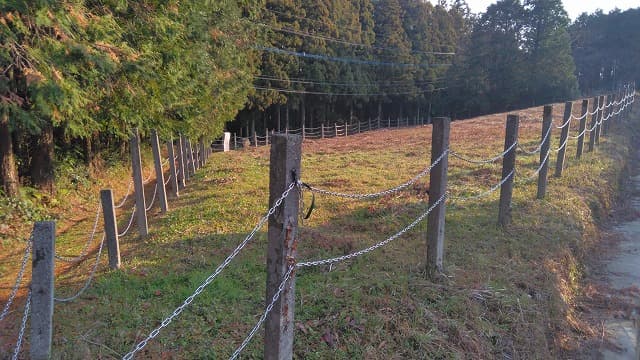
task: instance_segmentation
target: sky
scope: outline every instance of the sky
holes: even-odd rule
[[[625,10],[631,8],[640,7],[640,0],[562,0],[564,6],[568,13],[570,18],[574,20],[583,12],[592,13],[601,8],[605,14],[617,7],[622,10]],[[473,13],[485,12],[486,8],[491,4],[497,2],[497,0],[466,0]]]

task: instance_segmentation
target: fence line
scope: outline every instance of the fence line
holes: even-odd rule
[[[375,198],[404,190],[426,175],[431,174],[432,188],[435,180],[432,171],[437,168],[444,172],[444,190],[437,200],[431,198],[428,209],[407,226],[384,240],[361,250],[343,256],[311,261],[295,262],[295,259],[288,259],[295,265],[289,265],[286,272],[277,283],[278,285],[263,314],[244,340],[232,355],[232,359],[236,359],[253,337],[262,324],[276,311],[281,311],[276,305],[282,298],[282,293],[288,290],[287,283],[295,281],[294,269],[298,268],[325,265],[348,260],[371,252],[392,242],[413,228],[436,210],[440,208],[443,224],[444,220],[443,210],[447,200],[467,201],[486,196],[514,180],[516,173],[515,168],[505,174],[505,166],[503,162],[503,175],[500,181],[485,192],[467,197],[450,197],[446,185],[447,159],[448,154],[468,162],[480,164],[492,163],[501,158],[506,160],[507,156],[515,156],[516,146],[528,154],[540,153],[540,165],[528,180],[540,174],[539,181],[542,177],[542,170],[548,165],[551,151],[549,147],[551,130],[551,107],[545,107],[545,116],[544,135],[535,150],[531,152],[522,149],[517,140],[517,126],[515,139],[508,144],[505,139],[505,150],[498,155],[488,159],[472,159],[448,149],[448,119],[444,120],[446,130],[434,128],[434,137],[439,136],[436,132],[445,131],[445,140],[437,158],[432,152],[432,164],[409,180],[396,187],[378,192],[363,194],[350,194],[315,188],[294,177],[286,189],[274,202],[267,212],[247,236],[227,257],[203,283],[168,317],[143,340],[136,345],[123,359],[131,359],[179,315],[229,264],[248,244],[263,225],[272,217],[294,189],[302,192],[307,190],[317,194],[360,200]],[[593,112],[584,111],[582,116],[578,117],[568,114],[562,125],[554,127],[567,131],[566,136],[556,151],[566,150],[569,138],[580,138],[587,132],[600,132],[602,125],[622,120],[621,114],[626,115],[635,101],[635,91],[629,89],[623,98],[615,102],[609,95],[605,101],[604,96],[599,96]],[[37,232],[35,227],[34,232],[27,244],[19,273],[9,299],[0,315],[0,322],[5,318],[21,283],[26,267],[26,263],[35,241],[41,241],[33,238]],[[40,306],[39,300],[32,304],[32,293],[30,289],[22,319],[22,324],[14,352],[13,358],[18,358],[26,326],[27,317]],[[80,290],[73,296],[66,298],[55,298],[51,290],[51,299],[60,302],[72,301],[78,297],[88,288],[96,273],[106,236],[103,234],[93,267],[88,279]],[[50,251],[51,261],[55,258],[62,260],[76,262],[85,258],[96,233],[100,215],[100,206],[98,209],[91,234],[80,255],[73,258],[67,258],[55,254],[55,251]],[[210,151],[204,147],[202,138],[194,150],[190,148],[190,165],[194,168],[203,166]],[[584,128],[577,137],[568,135],[568,129],[572,119],[585,120],[587,115],[594,116],[591,128]],[[157,177],[154,194],[148,207],[144,206],[144,194],[135,193],[137,197],[142,197],[143,213],[152,208],[158,191],[162,191],[173,175],[171,173],[166,182],[161,177]],[[369,121],[360,121],[355,124],[343,124],[345,137],[351,125],[353,131],[361,132],[363,127],[369,130],[377,127]],[[330,132],[326,133],[324,125],[319,128],[302,129],[302,136],[312,136],[329,137]],[[111,206],[115,209],[123,206],[131,191],[132,185],[136,185],[136,181],[131,181],[123,200],[115,207],[111,201]],[[140,209],[136,203],[127,227],[120,236],[124,236],[130,228],[137,212],[136,208]],[[334,128],[334,137],[339,135],[339,127],[337,124]],[[264,142],[269,145],[270,137],[267,132]],[[403,119],[397,119],[395,124],[400,127]],[[405,126],[410,126],[408,117],[404,122]],[[162,161],[158,158],[158,164],[162,170]],[[137,181],[144,184],[140,175]],[[617,106],[621,107],[607,111],[603,111]],[[418,118],[413,123],[418,126]],[[165,158],[164,163],[171,162]],[[131,157],[135,158],[134,150]],[[286,133],[293,133],[287,129]],[[390,118],[387,124],[391,125]],[[319,135],[316,129],[320,129]],[[606,128],[602,134],[606,134]]]

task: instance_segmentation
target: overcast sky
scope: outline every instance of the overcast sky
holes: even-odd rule
[[[593,13],[597,9],[602,9],[606,13],[617,7],[618,9],[625,10],[634,7],[640,7],[640,0],[562,0],[566,11],[568,12],[570,19],[575,20],[582,12]],[[485,12],[486,8],[491,4],[497,2],[497,0],[467,0],[472,12],[476,13]]]

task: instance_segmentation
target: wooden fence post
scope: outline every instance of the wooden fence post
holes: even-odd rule
[[[178,185],[180,189],[184,189],[186,184],[185,180],[189,179],[188,174],[187,160],[186,155],[184,139],[183,135],[180,134],[178,138],[178,162],[179,178]]]
[[[321,139],[324,139],[325,137],[324,123],[321,123]]]
[[[431,163],[433,164],[438,158],[442,157],[439,163],[433,167],[430,173],[429,203],[429,207],[433,206],[441,197],[445,195],[447,188],[448,153],[444,154],[449,148],[450,118],[444,117],[434,118],[431,147]],[[438,273],[443,272],[443,257],[445,226],[445,217],[446,201],[442,201],[439,205],[434,208],[428,216],[426,237],[427,241],[427,256],[426,263],[428,276],[432,277]]]
[[[335,137],[338,137],[338,127],[337,123],[334,123],[334,127]]]
[[[360,132],[361,134],[361,123],[358,119],[357,130],[358,135]]]
[[[391,128],[390,117],[389,115],[388,118],[388,128]]]
[[[121,265],[117,225],[115,211],[114,207],[112,189],[104,189],[100,191],[101,202],[103,211],[105,238],[108,252],[109,266],[112,269],[119,269]]]
[[[557,177],[561,177],[563,171],[565,158],[565,154],[568,146],[568,137],[570,126],[569,120],[572,114],[572,106],[574,102],[570,101],[565,102],[564,113],[561,123],[565,125],[561,130],[560,139],[560,144],[561,148],[559,149],[556,162],[555,175]]]
[[[306,137],[306,127],[304,122],[303,121],[302,128],[302,140],[304,141]]]
[[[179,197],[179,188],[175,157],[175,155],[173,143],[173,139],[171,139],[166,142],[167,147],[169,160],[170,180],[171,187],[174,197]]]
[[[42,221],[34,223],[33,234],[32,267],[31,296],[31,327],[30,350],[30,358],[37,360],[48,360],[51,356],[52,334],[53,331],[52,326],[54,306],[54,271],[55,241],[55,222],[51,221]]]
[[[599,146],[603,123],[602,125],[603,114],[605,109],[603,108],[605,104],[604,101],[604,96],[599,96],[598,99],[598,105],[600,110],[598,110],[597,115],[597,119],[598,125],[596,125],[595,138],[595,144]]]
[[[132,160],[132,169],[134,182],[136,217],[140,236],[148,236],[148,226],[146,212],[146,207],[141,162],[138,129],[135,129],[130,141],[130,148]]]
[[[206,161],[206,153],[204,137],[202,135],[199,139],[199,149],[198,153],[199,153],[198,159],[199,167],[201,168],[205,165]]]
[[[541,167],[538,175],[537,199],[543,199],[546,193],[546,192],[549,158],[550,158],[550,143],[551,137],[552,115],[553,108],[552,105],[545,105],[543,113],[542,136],[543,141],[540,152],[540,165]]]
[[[596,126],[598,119],[598,114],[599,100],[598,96],[593,98],[592,111],[590,112],[593,112],[592,119],[590,125],[590,130],[591,128],[588,147],[588,152],[592,152],[593,151],[595,146],[596,130]]]
[[[267,271],[266,304],[270,303],[288,271],[289,266],[293,266],[297,253],[297,234],[299,198],[298,192],[294,189],[283,201],[274,214],[269,217],[268,227]],[[266,318],[264,344],[264,359],[271,360],[285,360],[292,359],[293,351],[295,288],[295,273],[292,272],[287,284],[273,308]],[[300,179],[301,148],[302,138],[296,135],[275,135],[273,139],[270,157],[270,187],[269,203],[272,207],[292,183]]]
[[[377,129],[380,130],[381,126],[381,121],[380,117],[377,117]]]
[[[368,118],[368,131],[371,131],[372,129],[372,123],[371,118]]]
[[[258,145],[257,132],[255,132],[253,133],[254,147],[258,147]]]
[[[579,128],[578,133],[579,135],[577,141],[577,146],[576,159],[580,159],[583,153],[586,125],[588,114],[588,108],[589,100],[587,99],[582,100],[581,114],[581,118],[579,124]]]
[[[187,145],[189,160],[191,173],[195,175],[197,168],[197,163],[195,160],[194,156],[195,156],[194,152],[194,148],[192,145],[191,141],[187,138],[187,142],[186,140]]]
[[[501,186],[500,193],[498,222],[503,228],[511,222],[511,212],[512,208],[511,204],[512,200],[513,186],[515,176],[516,152],[515,144],[518,140],[519,116],[511,114],[507,116],[505,140],[504,147],[504,151],[510,148],[512,149],[503,156],[502,171],[502,179],[504,179],[508,176],[511,176]]]
[[[270,142],[269,133],[268,129],[265,129],[265,145],[269,145]]]
[[[344,124],[345,130],[345,135],[344,135],[345,137],[348,136],[348,128],[349,124],[347,123]]]
[[[237,133],[234,132],[234,150],[237,150],[238,146],[237,145]]]
[[[613,113],[615,109],[614,105],[613,104],[613,96],[612,94],[608,94],[605,99],[605,104],[612,104],[608,107],[610,108],[605,109],[605,114],[608,119],[606,122],[603,122],[603,127],[602,134],[606,136],[609,132],[610,124],[612,123]]]
[[[152,151],[154,159],[154,163],[156,176],[156,189],[162,213],[166,213],[168,210],[168,206],[166,194],[166,190],[164,182],[164,175],[162,166],[162,162],[160,150],[159,139],[156,130],[152,130],[151,138],[152,140]]]

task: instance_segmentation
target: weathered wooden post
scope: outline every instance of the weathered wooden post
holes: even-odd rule
[[[389,115],[388,118],[388,128],[391,128],[390,117]]]
[[[603,123],[603,117],[605,101],[604,96],[600,96],[599,95],[598,100],[599,109],[597,113],[597,122],[595,134],[595,144],[599,146]]]
[[[368,131],[371,131],[372,129],[372,123],[371,118],[368,118]]]
[[[107,246],[109,262],[109,267],[112,269],[119,269],[121,264],[116,216],[114,207],[112,189],[103,189],[100,193],[102,208],[103,209],[104,223],[105,239]]]
[[[269,133],[268,129],[265,129],[265,145],[269,145],[270,142]]]
[[[148,235],[148,226],[146,212],[146,207],[144,191],[144,187],[141,162],[138,129],[135,129],[130,141],[130,148],[132,160],[132,169],[133,175],[135,196],[136,216],[139,233],[143,237]]]
[[[179,189],[183,189],[186,185],[185,180],[188,179],[188,171],[184,171],[187,169],[186,161],[187,163],[184,141],[184,137],[181,135],[179,135],[178,140],[178,168],[179,172],[178,179],[178,183]]]
[[[396,122],[397,120],[396,128],[398,128],[398,130],[401,126],[401,118],[397,117]]]
[[[302,140],[304,141],[306,137],[306,126],[304,122],[302,124]]]
[[[191,172],[195,175],[197,168],[197,162],[195,159],[194,148],[191,142],[188,138],[187,140],[188,156],[189,156],[190,168]]]
[[[357,126],[357,132],[358,134],[361,133],[361,123],[358,119]]]
[[[609,115],[612,111],[612,105],[609,105],[607,108],[606,105],[610,104],[611,97],[608,93],[604,98],[604,103],[605,107],[603,110],[603,118],[600,120],[602,121],[601,128],[601,132],[600,130],[601,135],[606,136],[608,133],[608,129],[610,121]],[[606,121],[603,119],[607,119]]]
[[[258,147],[258,143],[257,134],[255,131],[253,134],[254,147]]]
[[[166,213],[168,210],[168,206],[166,194],[166,190],[164,182],[164,176],[163,172],[161,155],[160,150],[159,139],[156,130],[152,130],[151,138],[152,140],[152,151],[154,159],[154,164],[156,176],[156,189],[162,213]]]
[[[31,327],[30,350],[30,358],[36,360],[47,360],[51,358],[52,333],[53,331],[52,326],[54,306],[54,267],[55,245],[55,222],[51,221],[39,221],[34,224],[33,235],[32,268],[31,295]]]
[[[379,116],[377,118],[377,129],[379,130],[381,127],[381,120]]]
[[[560,140],[560,148],[558,152],[556,163],[555,174],[556,177],[561,177],[563,172],[565,157],[566,150],[568,145],[568,137],[570,125],[570,118],[572,114],[572,101],[565,102],[564,112],[562,120],[562,124],[565,126],[561,129]]]
[[[268,226],[267,271],[266,304],[270,303],[284,279],[290,266],[294,266],[295,259],[297,254],[297,230],[299,210],[299,191],[292,190],[282,202],[274,214],[269,217]],[[292,359],[293,351],[295,288],[295,273],[292,272],[288,282],[266,319],[265,325],[264,348],[264,359],[271,360],[285,360]],[[270,158],[270,190],[269,203],[271,208],[287,189],[300,178],[301,149],[302,137],[295,135],[274,135]]]
[[[543,112],[542,135],[542,143],[540,153],[540,165],[541,167],[538,175],[537,199],[543,199],[546,193],[548,171],[548,167],[550,151],[551,130],[552,122],[552,105],[545,105]]]
[[[579,124],[577,146],[576,159],[580,159],[583,153],[584,143],[584,139],[586,131],[586,125],[588,114],[588,108],[589,100],[587,99],[582,100],[581,114],[581,118]]]
[[[591,112],[593,113],[592,115],[590,127],[590,134],[588,148],[587,152],[591,152],[593,151],[595,146],[596,130],[597,123],[598,119],[598,114],[599,100],[598,96],[593,98],[592,108]]]
[[[433,165],[437,159],[441,158],[437,165],[434,166],[430,173],[429,204],[429,209],[446,194],[447,186],[447,177],[450,123],[450,118],[444,117],[434,118],[432,135],[431,162]],[[427,273],[431,278],[438,273],[443,272],[443,252],[444,246],[446,201],[441,201],[431,212],[428,216],[426,237],[427,241],[427,256],[426,263]]]
[[[337,123],[334,123],[334,127],[335,137],[338,137],[338,127]]]
[[[237,133],[234,132],[234,150],[237,150],[238,146],[237,143]]]
[[[325,137],[324,123],[321,123],[321,139],[324,139]]]
[[[515,147],[518,140],[519,116],[511,114],[507,116],[505,140],[504,147],[504,151],[511,150],[505,153],[503,157],[502,170],[502,179],[509,177],[501,186],[500,193],[498,223],[503,227],[507,226],[511,221],[512,200],[513,186],[515,175],[516,153],[516,149]]]
[[[198,145],[199,149],[198,154],[199,152],[198,160],[199,168],[201,168],[205,165],[206,161],[206,152],[205,145],[204,136],[200,136]]]
[[[166,142],[168,152],[169,160],[169,170],[170,182],[173,196],[178,198],[179,194],[179,188],[177,172],[176,163],[176,158],[173,143],[173,139],[171,139]]]
[[[345,137],[348,136],[348,128],[349,124],[347,123],[344,124],[345,130],[345,135],[344,135]]]

